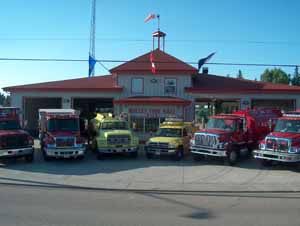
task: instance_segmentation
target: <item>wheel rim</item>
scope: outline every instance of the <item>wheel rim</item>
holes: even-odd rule
[[[231,162],[235,162],[237,158],[237,153],[234,151],[233,150],[230,154],[230,160]]]

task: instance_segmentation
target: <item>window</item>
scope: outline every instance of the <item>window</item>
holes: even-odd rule
[[[132,78],[131,85],[131,90],[132,94],[142,94],[144,91],[144,79],[142,78]]]
[[[176,78],[169,78],[165,79],[165,85],[164,90],[165,88],[165,94],[176,94]]]
[[[183,131],[183,137],[189,136],[188,135],[187,130],[184,128]]]

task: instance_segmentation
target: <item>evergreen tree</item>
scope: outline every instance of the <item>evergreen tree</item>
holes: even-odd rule
[[[238,71],[237,78],[242,79],[243,79],[243,75],[241,70],[239,69]]]
[[[298,69],[298,65],[297,67],[296,65],[293,77],[291,80],[291,84],[293,85],[300,86],[300,77]]]

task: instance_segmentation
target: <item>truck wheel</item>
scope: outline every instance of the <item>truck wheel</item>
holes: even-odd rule
[[[137,158],[138,154],[138,152],[136,150],[135,152],[131,152],[130,155],[130,157],[135,158]]]
[[[200,154],[193,154],[193,160],[196,161],[201,161],[204,157]]]
[[[90,146],[90,148],[92,152],[96,152],[98,148],[97,145],[97,141],[94,139],[92,139]]]
[[[47,156],[45,153],[43,157],[45,161],[51,161],[52,159],[52,158],[48,156]]]
[[[173,157],[173,160],[176,161],[180,161],[184,156],[184,152],[183,148],[179,148],[178,150]]]
[[[148,152],[146,152],[146,155],[147,159],[152,159],[153,158],[153,154]]]
[[[100,152],[97,152],[97,159],[99,160],[103,160],[104,158],[104,154]]]
[[[261,159],[260,162],[262,166],[266,167],[270,167],[272,165],[272,161],[271,160]]]
[[[25,157],[25,161],[29,163],[33,162],[34,158],[34,154],[33,153],[29,155],[26,155]]]
[[[82,160],[86,157],[83,155],[79,156],[77,158],[78,160]]]
[[[231,166],[235,165],[238,161],[238,155],[237,151],[232,151],[230,152],[229,153],[227,159],[230,166]]]

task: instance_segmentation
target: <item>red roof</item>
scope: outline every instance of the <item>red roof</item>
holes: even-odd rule
[[[150,104],[155,105],[155,104],[174,105],[190,105],[192,101],[179,98],[171,97],[154,97],[140,96],[138,97],[131,97],[123,99],[114,100],[114,103],[118,104],[122,103],[121,104],[125,103],[128,104],[135,104],[139,105],[140,104],[144,105],[145,104],[149,105]]]
[[[300,86],[292,86],[284,84],[277,84],[265,82],[249,80],[245,79],[232,78],[207,74],[200,74],[193,77],[193,87],[188,87],[184,89],[190,93],[295,93],[300,94]]]
[[[116,85],[117,84],[115,76],[111,75],[104,76],[98,76],[87,78],[89,77],[75,79],[56,81],[40,83],[25,85],[6,87],[2,89],[9,92],[16,91],[62,91],[66,92],[77,91],[90,92],[94,91],[99,92],[99,91],[104,92],[121,92],[123,88]]]
[[[152,52],[157,73],[158,74],[185,74],[189,75],[197,73],[197,69],[182,61],[158,49],[155,50],[150,52],[143,55],[125,63],[118,66],[110,70],[111,73],[124,74],[130,73],[131,74],[138,74],[143,73],[148,74],[152,74],[151,69],[150,54]]]

